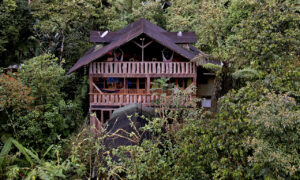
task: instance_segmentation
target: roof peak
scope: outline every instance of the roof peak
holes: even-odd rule
[[[101,37],[103,33],[95,32],[93,37],[94,37],[100,40],[93,42],[98,42],[109,43],[100,49],[94,50],[89,53],[87,53],[82,57],[78,61],[70,70],[68,74],[89,63],[103,56],[110,51],[132,40],[140,35],[144,33],[145,34],[158,43],[171,50],[183,57],[190,60],[194,58],[195,54],[191,52],[176,44],[176,40],[185,37],[183,32],[183,36],[179,36],[175,33],[166,34],[169,33],[164,29],[155,24],[152,23],[144,18],[140,18],[140,19],[130,24],[124,28],[116,32],[108,32],[105,36]],[[193,39],[186,38],[185,41],[186,42],[193,40]],[[191,38],[192,36],[196,37],[194,33],[189,35]],[[92,38],[92,32],[90,37]]]

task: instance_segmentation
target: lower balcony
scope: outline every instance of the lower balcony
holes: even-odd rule
[[[159,102],[163,103],[168,102],[172,102],[170,101],[173,96],[167,96],[167,98],[162,98],[161,95],[155,94],[123,94],[117,93],[119,94],[111,93],[101,93],[103,94],[95,93],[90,93],[90,105],[93,110],[95,108],[92,108],[96,106],[115,107],[119,107],[124,106],[130,104],[137,103],[142,104],[146,106],[153,106],[157,105],[154,103]],[[187,97],[186,101],[191,101],[193,96],[191,95]]]
[[[96,105],[99,106],[124,106],[129,104],[138,103],[148,106],[151,106],[153,102],[160,99],[160,96],[158,95],[144,94],[115,94],[106,93],[102,94],[96,93],[91,93],[90,96],[90,105],[92,106]]]

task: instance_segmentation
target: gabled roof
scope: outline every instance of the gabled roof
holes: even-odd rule
[[[123,33],[119,32],[115,32],[97,31],[90,31],[90,42],[99,43],[110,43],[113,41],[114,41],[120,37]],[[196,35],[194,32],[182,32],[182,36],[177,36],[178,32],[160,32],[163,34],[174,41],[174,43],[179,44],[183,44],[196,43],[197,40]],[[100,37],[106,33],[107,33],[104,37]]]
[[[115,33],[118,37],[116,38],[110,37],[110,43],[106,45],[99,49],[95,46],[90,49],[84,56],[80,58],[74,66],[69,70],[68,74],[72,73],[81,67],[88,64],[93,61],[103,56],[112,50],[132,40],[142,34],[145,34],[151,38],[158,43],[164,46],[182,56],[190,60],[194,58],[196,54],[185,49],[176,44],[167,34],[166,30],[165,30],[158,26],[153,24],[146,20],[142,18]],[[171,36],[175,36],[172,33]]]

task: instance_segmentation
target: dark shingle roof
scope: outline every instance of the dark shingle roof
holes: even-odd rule
[[[177,36],[178,32],[160,32],[169,38],[172,39],[173,42],[177,44],[183,44],[194,43],[197,41],[196,34],[193,32],[182,32],[182,36]],[[123,33],[119,32],[107,32],[107,35],[103,36],[105,37],[100,37],[106,32],[104,31],[90,31],[90,42],[101,43],[109,43],[119,38]]]
[[[135,22],[122,29],[117,32],[111,33],[117,36],[114,37],[109,35],[109,32],[104,38],[110,43],[106,45],[99,49],[98,50],[95,46],[88,51],[84,56],[80,58],[74,66],[69,70],[68,74],[72,73],[81,67],[88,64],[93,61],[101,57],[110,51],[132,40],[142,34],[145,34],[151,38],[155,41],[182,56],[190,60],[196,56],[195,52],[191,52],[181,47],[174,42],[172,37],[176,35],[173,33],[169,33],[165,30],[158,26],[153,24],[146,20],[142,18]],[[191,33],[186,33],[190,36],[192,36]],[[92,35],[96,36],[97,32]]]

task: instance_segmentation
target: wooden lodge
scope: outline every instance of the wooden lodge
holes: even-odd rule
[[[159,95],[153,95],[151,91],[151,83],[154,79],[164,77],[170,78],[170,83],[174,83],[179,88],[184,89],[193,84],[198,87],[198,96],[204,97],[208,100],[203,105],[209,107],[209,100],[212,96],[213,82],[214,76],[200,67],[197,68],[195,63],[190,61],[201,52],[191,45],[197,41],[196,36],[194,32],[168,32],[144,19],[141,19],[116,32],[100,31],[90,31],[90,41],[96,44],[84,54],[73,67],[69,70],[68,74],[73,72],[84,66],[88,66],[89,71],[90,99],[90,111],[95,112],[102,125],[109,118],[114,109],[133,103],[140,103],[147,106],[151,106],[153,101],[159,99]]]

